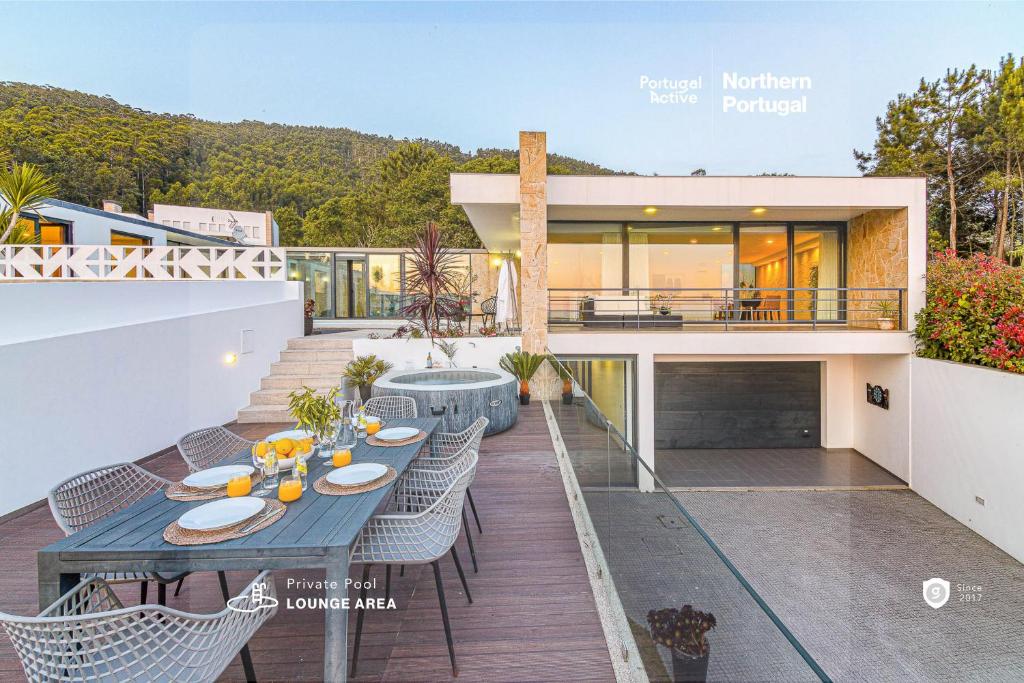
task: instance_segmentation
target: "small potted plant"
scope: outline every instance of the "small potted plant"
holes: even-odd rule
[[[455,359],[458,349],[456,342],[443,339],[435,341],[435,344],[447,359],[450,368],[456,368]]]
[[[554,369],[562,383],[562,392],[561,397],[563,405],[572,405],[574,397],[573,386],[573,380],[572,376],[566,367],[555,358],[552,355],[549,359],[549,363]]]
[[[894,302],[889,300],[878,300],[875,305],[875,310],[878,314],[877,324],[880,330],[893,330],[895,327],[897,312],[896,306]]]
[[[289,395],[289,410],[297,423],[296,428],[305,429],[313,435],[318,445],[328,441],[333,441],[332,430],[341,416],[339,407],[335,402],[335,398],[338,392],[338,388],[333,388],[324,395],[309,387],[303,386],[301,390],[292,391]]]
[[[678,683],[702,683],[706,681],[709,656],[709,644],[706,634],[716,626],[715,617],[710,613],[695,610],[689,605],[684,605],[681,609],[671,608],[652,610],[648,613],[647,619],[652,637],[655,641],[669,648],[672,654],[673,670],[673,682]]]
[[[659,314],[665,316],[669,315],[671,313],[670,296],[664,293],[659,293],[654,295],[652,309],[656,309]]]
[[[499,363],[502,369],[512,374],[519,380],[520,386],[519,392],[520,404],[524,406],[529,405],[530,397],[530,391],[529,382],[546,359],[545,355],[532,353],[520,350],[503,355]]]
[[[373,383],[392,368],[392,364],[378,358],[374,355],[357,357],[347,364],[343,374],[349,385],[357,387],[362,400],[366,402],[370,397]]]
[[[313,334],[314,322],[315,299],[306,299],[304,306],[304,335],[309,336]]]
[[[498,331],[496,327],[492,326],[484,326],[479,329],[479,334],[484,337],[494,337],[498,336]]]

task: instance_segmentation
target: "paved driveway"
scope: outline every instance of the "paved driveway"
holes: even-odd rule
[[[676,494],[830,676],[839,681],[1024,681],[1024,566],[910,491],[793,492],[689,492]],[[922,598],[922,580],[941,577],[953,584],[948,604],[938,609],[930,608]],[[980,586],[980,590],[960,592],[957,585]]]

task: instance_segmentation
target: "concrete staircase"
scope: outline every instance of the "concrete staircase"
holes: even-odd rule
[[[286,350],[281,352],[279,361],[271,364],[271,374],[261,379],[261,389],[250,394],[250,405],[238,411],[238,423],[270,423],[293,422],[288,410],[288,394],[306,385],[325,393],[331,388],[340,386],[343,369],[353,357],[352,341],[332,334],[324,334],[289,339]]]

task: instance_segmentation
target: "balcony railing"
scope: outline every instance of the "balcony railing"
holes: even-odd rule
[[[842,326],[899,330],[904,328],[905,288],[676,288],[664,289],[636,288],[573,289],[556,288],[548,290],[548,326],[581,326],[587,329],[685,329],[689,326],[719,325],[727,329],[734,327],[769,326],[811,328]]]
[[[256,247],[187,247],[88,245],[27,246],[1,245],[0,250],[0,280],[252,280],[261,281],[286,279],[286,258],[284,248]]]

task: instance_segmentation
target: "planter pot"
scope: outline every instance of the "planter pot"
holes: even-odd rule
[[[361,402],[365,402],[371,398],[372,394],[372,385],[362,385],[358,387]]]
[[[661,308],[660,310],[659,308],[659,313],[664,316],[666,316],[670,314],[672,309],[668,308]]]
[[[526,393],[524,394],[522,393],[519,395],[520,405],[525,406],[529,405],[530,399],[530,394]]]
[[[887,318],[878,318],[878,328],[881,330],[893,330],[895,326],[895,321],[891,319]]]
[[[702,683],[706,682],[709,659],[709,653],[697,658],[672,648],[673,683]]]
[[[304,332],[305,336],[309,336],[313,334],[314,323],[313,318],[307,317],[304,320]]]
[[[565,405],[572,405],[574,396],[572,392],[562,393],[562,403]]]

